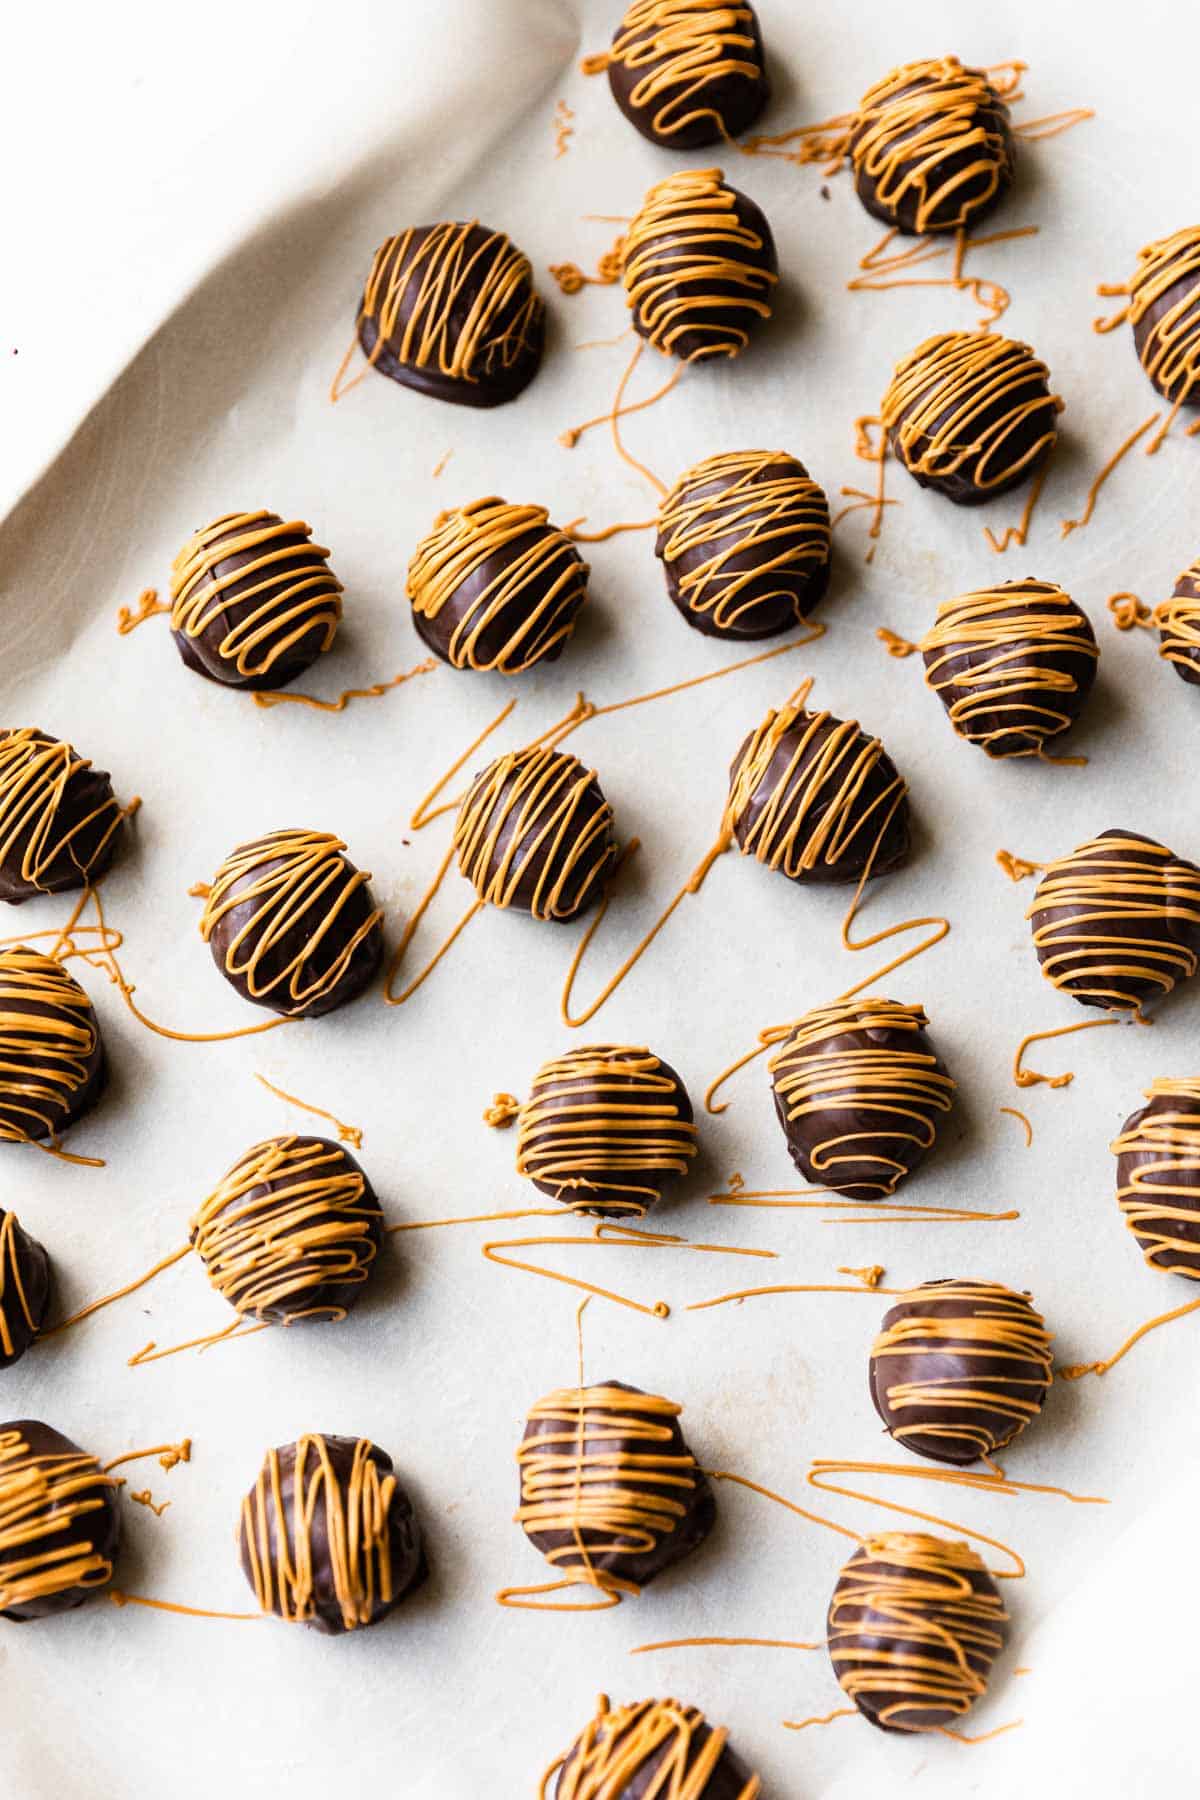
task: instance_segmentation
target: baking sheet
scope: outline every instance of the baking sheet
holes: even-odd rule
[[[1070,4],[806,11],[763,4],[777,96],[766,129],[829,115],[895,62],[952,47],[971,61],[1028,60],[1026,117],[1091,103],[1097,120],[1031,152],[998,224],[1044,227],[980,262],[1013,289],[1006,329],[1035,343],[1067,401],[1062,442],[1027,549],[994,558],[980,528],[1015,521],[1022,496],[964,515],[901,479],[871,568],[859,517],[840,528],[824,641],[676,698],[587,725],[572,746],[598,768],[622,835],[643,838],[584,971],[585,994],[652,920],[716,832],[727,762],[746,731],[809,673],[817,702],[880,733],[911,786],[918,834],[910,867],[874,887],[865,926],[944,909],[952,936],[887,988],[924,1004],[961,1098],[937,1152],[903,1198],[1021,1212],[1012,1224],[857,1224],[705,1205],[735,1169],[755,1188],[792,1184],[760,1063],[740,1078],[721,1119],[703,1119],[698,1173],[650,1224],[780,1254],[771,1265],[667,1251],[557,1251],[554,1265],[673,1306],[665,1324],[598,1302],[585,1315],[586,1369],[674,1396],[698,1456],[799,1497],[812,1456],[888,1457],[866,1394],[866,1351],[885,1302],[869,1296],[789,1296],[691,1315],[686,1304],[748,1280],[827,1281],[840,1264],[885,1264],[889,1286],[966,1273],[1031,1287],[1066,1362],[1105,1353],[1140,1319],[1189,1295],[1144,1267],[1115,1210],[1109,1140],[1153,1077],[1193,1073],[1195,995],[1176,995],[1154,1025],[1049,1046],[1041,1063],[1080,1071],[1072,1088],[1015,1093],[1007,1065],[1022,1032],[1082,1017],[1042,981],[997,847],[1045,858],[1115,823],[1200,854],[1185,752],[1194,700],[1140,637],[1112,632],[1102,602],[1118,586],[1159,598],[1196,548],[1197,456],[1182,437],[1118,472],[1090,529],[1059,541],[1098,462],[1153,406],[1125,333],[1093,337],[1094,281],[1123,278],[1139,244],[1192,218],[1185,82],[1196,27],[1161,3],[1126,12]],[[608,403],[628,347],[575,348],[623,328],[615,290],[562,299],[542,275],[552,321],[545,369],[516,405],[480,414],[433,405],[371,377],[334,409],[326,401],[373,245],[409,221],[476,214],[509,230],[536,263],[595,260],[616,230],[584,215],[626,212],[676,160],[639,140],[575,62],[608,39],[611,5],[380,6],[309,8],[275,59],[281,14],[245,21],[249,54],[203,124],[177,103],[163,178],[146,157],[99,199],[122,255],[95,252],[95,328],[67,382],[62,315],[22,340],[6,466],[29,480],[94,397],[100,402],[3,526],[3,718],[68,736],[144,805],[103,893],[142,1005],[165,1023],[202,1032],[254,1021],[213,970],[187,889],[248,835],[290,823],[339,831],[397,930],[442,855],[445,826],[408,830],[413,803],[508,697],[521,703],[498,745],[532,737],[584,691],[599,703],[719,668],[730,654],[682,627],[643,535],[594,546],[591,600],[568,656],[517,684],[438,672],[338,717],[254,703],[188,677],[160,624],[118,639],[115,608],[158,584],[188,531],[226,509],[264,505],[311,521],[347,591],[344,631],[308,687],[330,695],[420,660],[402,584],[411,547],[440,508],[494,491],[597,523],[648,516],[653,498],[597,431],[568,454],[557,434]],[[1185,1793],[1190,1577],[1163,1553],[1194,1509],[1196,1331],[1188,1322],[1155,1335],[1105,1381],[1059,1386],[1007,1464],[1012,1476],[1109,1496],[1109,1508],[945,1493],[907,1482],[902,1496],[1020,1545],[1030,1577],[1012,1591],[1015,1639],[971,1728],[1025,1718],[1023,1728],[980,1748],[883,1738],[855,1720],[791,1736],[778,1723],[836,1707],[840,1693],[820,1653],[686,1650],[630,1660],[631,1645],[696,1633],[818,1638],[843,1543],[727,1487],[711,1542],[637,1601],[592,1618],[501,1611],[494,1588],[542,1579],[544,1566],[513,1523],[515,1446],[530,1402],[574,1377],[574,1296],[481,1260],[484,1226],[400,1236],[352,1320],[126,1369],[131,1351],[221,1327],[228,1316],[191,1260],[3,1375],[5,1416],[40,1415],[103,1456],[189,1433],[194,1462],[167,1475],[143,1465],[164,1517],[128,1506],[121,1586],[203,1607],[246,1606],[231,1533],[264,1448],[311,1429],[367,1434],[392,1452],[421,1509],[434,1573],[429,1585],[381,1628],[348,1640],[93,1606],[0,1638],[0,1771],[19,1796],[208,1795],[217,1783],[304,1799],[385,1782],[408,1798],[525,1793],[591,1713],[595,1694],[677,1693],[724,1721],[772,1795],[881,1797],[920,1775],[923,1793],[1072,1792]],[[524,1093],[537,1064],[577,1037],[651,1043],[694,1093],[760,1029],[832,996],[876,964],[837,949],[844,893],[807,893],[729,856],[587,1032],[563,1030],[557,992],[576,933],[485,914],[411,1003],[392,1012],[374,995],[331,1018],[224,1045],[167,1044],[140,1029],[99,974],[82,969],[111,1050],[112,1090],[68,1147],[107,1159],[100,1171],[7,1153],[0,1194],[53,1252],[68,1308],[127,1279],[184,1239],[189,1213],[247,1143],[305,1122],[252,1080],[256,1071],[364,1128],[363,1163],[395,1222],[522,1206],[511,1139],[479,1122],[495,1089]],[[787,447],[835,494],[865,474],[851,454],[852,417],[875,409],[893,361],[931,330],[971,323],[970,300],[932,288],[848,296],[843,284],[877,234],[846,183],[780,163],[725,159],[774,226],[785,276],[772,326],[735,366],[696,370],[626,437],[665,477],[718,448]],[[1023,573],[1061,581],[1092,614],[1104,651],[1096,693],[1071,746],[1091,756],[1086,770],[992,765],[955,739],[918,669],[881,653],[877,624],[918,636],[943,596]],[[190,64],[165,26],[142,37],[133,8],[108,49],[129,109],[113,140],[137,136],[136,92],[200,94],[223,14]],[[432,946],[470,896],[454,877],[414,951]],[[11,923],[30,932],[62,920],[63,900],[29,903]],[[568,154],[554,158],[553,107],[561,95],[576,113]],[[131,278],[158,243],[168,274],[141,287]],[[834,1500],[827,1510],[861,1529],[882,1515]],[[999,1106],[1031,1116],[1033,1149]]]

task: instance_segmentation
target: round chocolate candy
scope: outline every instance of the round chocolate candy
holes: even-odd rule
[[[418,634],[436,655],[456,669],[518,674],[541,662],[557,661],[571,635],[586,594],[589,569],[565,534],[551,523],[544,507],[512,504],[493,496],[441,513],[409,563],[407,589]]]
[[[656,555],[662,560],[669,597],[688,623],[706,635],[736,639],[770,638],[805,621],[825,593],[830,569],[830,517],[825,493],[796,459],[783,452],[750,451],[726,453],[707,458],[684,473],[660,504]]]
[[[289,1017],[318,1017],[356,997],[375,975],[382,955],[382,911],[375,906],[367,872],[359,871],[344,853],[347,845],[331,834],[288,828],[267,835],[236,848],[217,869],[198,926],[219,970],[244,999]]]
[[[993,333],[953,332],[929,337],[897,365],[881,405],[881,424],[893,453],[921,486],[932,488],[959,505],[977,505],[1022,483],[1042,466],[1057,441],[1057,417],[1064,403],[1049,391],[1049,371],[1028,346]]]
[[[680,1800],[762,1800],[762,1784],[730,1746],[726,1728],[711,1725],[697,1708],[670,1699],[641,1701],[613,1708],[602,1695],[596,1713],[568,1751],[553,1763],[543,1779],[542,1794],[549,1796],[549,1780],[557,1774],[553,1800],[673,1800],[676,1793]]]
[[[870,1352],[869,1379],[873,1403],[889,1435],[904,1447],[930,1460],[964,1466],[994,1455],[1013,1442],[1039,1412],[1052,1381],[1051,1335],[1027,1295],[996,1283],[967,1280],[933,1280],[910,1291],[889,1308]]]
[[[1171,664],[1178,676],[1190,685],[1200,685],[1200,558],[1197,558],[1176,580],[1171,598],[1160,603],[1154,611],[1154,621],[1160,633],[1159,655]]]
[[[620,110],[645,138],[665,147],[686,151],[739,136],[760,116],[770,98],[760,28],[753,6],[724,0],[634,0],[623,16],[606,57],[590,59],[589,70],[606,65],[611,90]]]
[[[52,1289],[52,1271],[49,1257],[43,1246],[20,1226],[15,1213],[0,1208],[0,1370],[15,1364],[31,1346],[45,1320],[49,1308]]]
[[[905,861],[909,847],[907,786],[879,741],[862,731],[856,721],[842,721],[827,712],[812,713],[791,700],[745,739],[731,766],[726,818],[741,852],[797,882],[852,882],[887,872]]]
[[[77,1608],[111,1580],[120,1539],[119,1478],[104,1473],[97,1459],[45,1424],[30,1419],[0,1424],[0,1616],[20,1623]]]
[[[1118,1202],[1126,1223],[1135,1236],[1149,1267],[1200,1280],[1200,1079],[1156,1079],[1145,1093],[1148,1104],[1131,1114],[1111,1148],[1117,1158]]]
[[[68,744],[34,728],[0,730],[0,899],[16,904],[38,894],[51,894],[85,887],[108,869],[115,851],[118,831],[125,815],[114,796],[108,772],[95,769]]]
[[[985,1693],[994,1663],[1007,1641],[1009,1618],[997,1586],[981,1558],[969,1545],[922,1533],[886,1532],[867,1538],[842,1569],[827,1614],[827,1644],[834,1672],[846,1696],[870,1723],[886,1731],[913,1733],[955,1727]]]
[[[213,1286],[240,1315],[280,1324],[343,1319],[360,1298],[383,1243],[382,1210],[370,1183],[354,1157],[340,1144],[316,1137],[289,1135],[266,1140],[247,1149],[203,1203],[190,1223],[190,1240],[203,1261]]]
[[[984,70],[965,66],[954,56],[917,61],[897,68],[868,90],[857,108],[848,150],[858,195],[865,209],[885,224],[907,234],[946,232],[975,225],[994,209],[1013,182],[1015,149],[1008,108]]]
[[[671,1183],[685,1173],[697,1149],[692,1105],[677,1073],[646,1048],[606,1046],[577,1048],[541,1067],[519,1115],[516,1168],[540,1190],[576,1212],[604,1217],[641,1217]]]
[[[425,1580],[427,1569],[419,1526],[410,1499],[393,1472],[392,1458],[366,1439],[307,1433],[294,1443],[267,1451],[258,1479],[242,1505],[238,1539],[242,1568],[263,1612],[331,1636],[376,1624]]]
[[[773,290],[778,280],[778,262],[770,226],[756,203],[725,183],[721,169],[679,172],[651,187],[623,239],[622,276],[635,331],[656,349],[685,363],[712,356],[735,357],[745,349],[755,331],[771,315]]]
[[[572,756],[543,746],[506,753],[476,775],[458,810],[453,841],[461,873],[472,883],[480,900],[503,908],[514,906],[540,920],[569,921],[598,899],[618,854],[612,831],[613,815],[595,776]]]
[[[1127,289],[1129,300],[1127,314],[1132,325],[1136,352],[1143,368],[1158,392],[1176,407],[1200,405],[1200,226],[1191,226],[1144,246]]]
[[[28,946],[0,950],[0,1143],[52,1139],[92,1108],[104,1090],[108,1073],[100,1030],[90,999],[63,964]]]
[[[890,1197],[917,1167],[936,1140],[939,1118],[953,1107],[955,1086],[926,1034],[927,1018],[923,1008],[885,999],[860,997],[815,1009],[796,1022],[769,1063],[776,1111],[794,1164],[807,1182],[862,1201]]]
[[[506,235],[472,220],[411,228],[385,241],[376,251],[358,315],[357,336],[369,363],[394,381],[432,397],[475,407],[492,407],[513,399],[530,383],[541,362],[545,329],[545,305],[534,289],[531,263]]]
[[[263,511],[225,514],[190,538],[174,560],[171,577],[171,631],[183,661],[190,669],[222,685],[259,691],[280,689],[307,669],[333,642],[342,615],[342,586],[327,566],[328,550],[312,542],[309,525]]]
[[[1200,869],[1151,839],[1137,833],[1110,829],[1047,866],[1028,912],[1038,959],[1046,979],[1084,1005],[1114,1011],[1137,1011],[1195,974],[1200,956]]]
[[[596,1385],[552,1392],[531,1407],[517,1458],[520,1474],[520,1503],[516,1518],[530,1541],[562,1578],[562,1587],[583,1583],[611,1596],[632,1595],[698,1547],[710,1533],[717,1515],[712,1488],[682,1436],[679,1405],[615,1380]],[[506,1590],[504,1600],[523,1590]]]
[[[1047,741],[1068,730],[1080,714],[1093,685],[1099,652],[1090,622],[1077,603],[1056,584],[1026,578],[966,594],[939,606],[935,624],[920,642],[928,684],[943,703],[955,731],[994,758],[1041,756]]]

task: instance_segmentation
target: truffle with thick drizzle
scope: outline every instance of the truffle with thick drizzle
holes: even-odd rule
[[[21,1358],[34,1342],[48,1312],[52,1290],[52,1270],[49,1257],[43,1245],[22,1228],[15,1213],[0,1208],[0,1369],[10,1367]]]
[[[96,769],[69,744],[35,728],[14,728],[0,731],[0,899],[16,905],[33,896],[83,888],[104,873],[113,859],[124,814],[115,797],[108,772]]]
[[[1200,1281],[1200,1078],[1155,1080],[1146,1092],[1147,1104],[1128,1117],[1111,1148],[1117,1159],[1117,1193],[1120,1210],[1150,1267]]]
[[[104,1091],[108,1072],[100,1029],[90,999],[63,964],[28,946],[0,950],[0,1143],[51,1140],[91,1109]]]
[[[557,1775],[553,1800],[762,1800],[762,1783],[730,1746],[726,1728],[712,1725],[698,1709],[671,1699],[641,1701],[614,1708],[602,1694],[595,1715],[565,1754],[555,1759],[543,1777],[539,1790],[540,1800],[550,1800],[550,1782]]]
[[[1159,655],[1172,666],[1179,677],[1190,685],[1200,685],[1200,558],[1196,558],[1177,578],[1170,598],[1160,603],[1155,609],[1153,617],[1160,634]]]
[[[608,52],[585,60],[585,73],[597,73],[606,68],[613,97],[624,116],[650,141],[671,149],[688,150],[737,137],[758,119],[770,98],[760,28],[753,6],[722,0],[632,0],[617,29]]]
[[[74,1609],[111,1581],[120,1540],[119,1479],[105,1473],[96,1458],[44,1423],[24,1419],[0,1425],[0,1616],[21,1623]]]
[[[457,812],[453,840],[460,870],[476,890],[479,901],[504,908],[515,907],[542,921],[573,919],[599,898],[618,853],[612,830],[613,814],[594,774],[571,755],[542,745],[504,754],[475,776]]]

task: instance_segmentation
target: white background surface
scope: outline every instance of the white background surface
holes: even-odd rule
[[[683,628],[643,536],[595,547],[589,613],[564,661],[514,688],[442,671],[338,718],[253,704],[188,676],[160,624],[119,640],[115,608],[158,584],[187,532],[225,509],[264,506],[309,519],[347,587],[345,629],[311,685],[329,694],[419,659],[402,580],[412,546],[439,508],[496,490],[599,522],[647,515],[652,499],[597,432],[568,455],[556,434],[606,404],[628,351],[572,347],[622,328],[617,291],[564,300],[541,275],[552,318],[546,367],[518,404],[482,415],[433,404],[372,377],[335,409],[325,398],[374,244],[411,221],[476,214],[510,231],[535,261],[595,260],[616,230],[581,215],[626,211],[679,160],[642,142],[575,62],[607,41],[617,8],[525,0],[330,5],[42,11],[6,21],[9,246],[3,304],[2,718],[66,735],[144,802],[135,837],[104,886],[143,1005],[166,1023],[201,1031],[251,1022],[199,943],[188,889],[244,838],[289,823],[340,831],[397,928],[443,850],[439,827],[413,838],[406,818],[431,779],[514,691],[513,743],[559,715],[579,687],[603,701],[722,665],[729,653]],[[1094,282],[1123,278],[1141,242],[1192,221],[1194,27],[1174,5],[795,8],[763,1],[779,128],[841,110],[892,63],[951,48],[970,61],[1028,60],[1026,116],[1091,103],[1096,121],[1030,152],[997,225],[1041,224],[1042,234],[980,258],[1015,294],[1005,328],[1034,342],[1067,402],[1062,443],[1028,550],[994,558],[980,527],[1015,520],[1021,496],[966,515],[901,480],[874,567],[862,566],[862,519],[841,529],[824,642],[696,693],[589,726],[575,741],[643,851],[609,913],[584,992],[653,916],[716,830],[727,762],[746,731],[808,671],[819,703],[879,731],[911,785],[918,834],[911,867],[874,888],[867,925],[943,906],[953,935],[889,988],[924,1004],[962,1095],[941,1147],[903,1198],[1022,1210],[1016,1224],[822,1225],[820,1214],[710,1210],[704,1198],[737,1168],[752,1186],[788,1186],[791,1172],[758,1064],[703,1133],[704,1166],[653,1224],[780,1252],[774,1265],[661,1252],[559,1252],[559,1265],[675,1306],[665,1325],[598,1303],[586,1315],[589,1378],[619,1377],[679,1399],[696,1453],[800,1498],[811,1456],[888,1456],[866,1393],[866,1354],[882,1299],[796,1296],[688,1316],[684,1304],[750,1279],[827,1281],[839,1263],[885,1263],[889,1285],[969,1273],[1031,1287],[1068,1361],[1105,1353],[1140,1319],[1190,1295],[1144,1267],[1116,1212],[1108,1141],[1154,1076],[1195,1074],[1195,994],[1176,995],[1152,1031],[1116,1030],[1060,1046],[1075,1086],[1016,1095],[1008,1064],[1021,1032],[1082,1017],[1040,979],[1016,891],[993,866],[998,845],[1043,858],[1115,823],[1200,854],[1189,751],[1197,700],[1142,639],[1113,633],[1102,602],[1118,586],[1158,599],[1196,550],[1197,448],[1180,438],[1119,472],[1091,529],[1058,541],[1095,465],[1152,406],[1127,335],[1093,337]],[[0,1774],[20,1798],[392,1791],[410,1800],[525,1795],[606,1691],[679,1693],[726,1723],[774,1797],[875,1800],[919,1780],[922,1795],[1191,1793],[1197,1325],[1158,1333],[1105,1381],[1057,1386],[1009,1473],[1112,1497],[1109,1509],[905,1490],[1021,1546],[1030,1578],[1008,1588],[1016,1640],[972,1725],[1026,1724],[983,1748],[884,1738],[855,1719],[793,1737],[778,1724],[840,1703],[823,1654],[682,1651],[629,1661],[630,1645],[691,1632],[818,1638],[844,1542],[727,1488],[710,1544],[635,1602],[592,1619],[500,1611],[492,1590],[544,1574],[511,1517],[521,1419],[536,1396],[575,1377],[571,1294],[482,1262],[483,1226],[401,1237],[352,1320],[127,1370],[131,1350],[221,1327],[227,1316],[194,1262],[4,1373],[0,1414],[42,1416],[102,1455],[189,1432],[194,1464],[145,1476],[168,1513],[127,1507],[122,1586],[204,1606],[246,1606],[231,1533],[264,1448],[313,1429],[370,1435],[394,1454],[425,1519],[434,1578],[391,1622],[351,1640],[92,1607],[0,1635]],[[146,1034],[89,972],[114,1067],[110,1096],[70,1143],[108,1160],[100,1172],[7,1152],[0,1195],[51,1248],[67,1307],[119,1283],[182,1240],[195,1205],[249,1141],[305,1122],[256,1086],[255,1069],[366,1128],[362,1160],[395,1221],[523,1205],[511,1139],[482,1128],[481,1107],[565,1044],[556,995],[574,934],[496,913],[477,919],[445,968],[399,1013],[370,997],[329,1019],[226,1045],[169,1045]],[[775,162],[726,163],[772,219],[785,276],[775,321],[740,364],[695,371],[627,437],[664,476],[717,449],[776,444],[798,454],[831,493],[863,476],[850,451],[852,417],[875,409],[893,361],[929,331],[973,322],[969,299],[933,289],[851,297],[843,285],[877,234],[847,182]],[[844,894],[804,891],[730,856],[585,1036],[648,1043],[680,1068],[694,1095],[759,1028],[827,999],[875,965],[836,948]],[[1090,611],[1104,648],[1097,691],[1076,739],[1087,770],[995,765],[956,740],[916,668],[881,654],[877,623],[917,636],[949,594],[1023,573],[1062,581]],[[552,109],[561,94],[578,114],[568,156],[554,160]],[[423,943],[470,897],[455,877]],[[61,900],[12,916],[27,931],[61,919]],[[1013,1102],[1035,1120],[1034,1149],[997,1107]],[[860,1529],[882,1515],[830,1502]]]

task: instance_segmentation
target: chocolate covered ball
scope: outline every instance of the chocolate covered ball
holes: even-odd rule
[[[354,1157],[340,1144],[313,1136],[285,1135],[256,1144],[243,1154],[203,1203],[190,1223],[190,1240],[205,1265],[212,1285],[240,1315],[279,1324],[343,1319],[362,1294],[383,1243],[383,1212],[369,1181]]]
[[[798,882],[852,882],[887,872],[905,861],[909,846],[907,786],[879,741],[862,731],[856,721],[842,721],[827,712],[811,712],[791,700],[745,739],[731,767],[726,820],[742,853]]]
[[[515,1520],[567,1586],[580,1583],[614,1596],[632,1595],[698,1547],[710,1533],[717,1513],[710,1484],[688,1447],[679,1425],[680,1405],[621,1382],[607,1381],[598,1385],[554,1391],[531,1407],[517,1458],[520,1474],[520,1504]],[[507,1590],[501,1597],[507,1603],[526,1590]]]
[[[21,1623],[74,1609],[111,1581],[120,1538],[119,1479],[104,1473],[97,1459],[45,1424],[30,1419],[0,1424],[0,1616]]]
[[[793,1163],[807,1182],[857,1200],[889,1198],[921,1162],[936,1140],[939,1120],[954,1104],[955,1085],[926,1034],[927,1018],[922,1007],[879,998],[859,997],[815,1009],[796,1022],[769,1063],[775,1106]]]
[[[1052,1381],[1051,1335],[1028,1295],[997,1283],[969,1280],[937,1280],[916,1287],[889,1308],[871,1350],[869,1378],[872,1401],[888,1433],[899,1445],[933,1461],[964,1466],[994,1455],[1013,1442],[1039,1412]]]
[[[619,853],[613,835],[613,814],[595,776],[572,756],[543,746],[506,753],[476,775],[458,811],[453,840],[461,873],[472,883],[480,900],[503,908],[515,907],[540,920],[569,921],[598,900]]]
[[[243,998],[288,1017],[320,1017],[355,998],[374,977],[382,956],[382,911],[376,907],[369,885],[370,873],[358,870],[345,854],[346,844],[331,834],[288,828],[254,840],[235,849],[218,868],[205,901],[199,928],[220,971]]]
[[[683,151],[737,137],[759,117],[770,98],[760,28],[753,6],[720,0],[635,0],[626,10],[606,56],[588,60],[588,72],[606,65],[611,91],[622,113],[650,142]]]
[[[655,552],[662,561],[669,597],[687,622],[705,635],[734,639],[758,639],[774,636],[806,620],[825,593],[830,569],[830,517],[825,493],[796,459],[783,452],[750,451],[726,453],[707,458],[684,473],[660,504]]]
[[[328,567],[329,550],[313,543],[307,523],[282,520],[276,513],[262,511],[225,514],[189,539],[173,562],[170,587],[172,636],[187,667],[222,685],[262,692],[281,688],[305,671],[333,642],[342,615],[342,586]]]
[[[1127,311],[1132,327],[1136,352],[1143,368],[1158,392],[1176,407],[1200,405],[1200,226],[1192,226],[1150,243],[1139,252],[1137,267],[1127,287],[1130,302]]]
[[[545,306],[534,289],[531,263],[506,235],[472,220],[414,227],[386,240],[376,251],[358,315],[357,334],[369,364],[398,383],[435,398],[475,407],[493,407],[513,399],[530,383],[541,362],[545,329]]]
[[[1171,664],[1178,676],[1189,685],[1200,685],[1200,558],[1197,558],[1176,580],[1171,598],[1160,603],[1154,611],[1154,621],[1160,633],[1159,655]]]
[[[778,264],[772,232],[760,208],[743,193],[725,184],[721,169],[679,172],[651,187],[623,239],[622,276],[635,331],[656,349],[685,363],[713,356],[737,357],[772,311],[772,292],[778,280]]]
[[[965,66],[954,56],[917,61],[897,68],[866,92],[857,109],[848,152],[853,167],[856,190],[865,209],[885,224],[907,234],[949,232],[976,224],[995,208],[1013,182],[1016,152],[1007,105],[983,70]]]
[[[687,1168],[697,1149],[692,1107],[684,1085],[674,1070],[645,1048],[599,1046],[578,1048],[541,1066],[519,1114],[516,1168],[540,1190],[576,1212],[604,1217],[640,1217]]]
[[[939,606],[936,623],[920,642],[928,684],[943,703],[955,731],[994,758],[1041,756],[1047,741],[1068,730],[1080,714],[1093,685],[1099,652],[1089,619],[1073,599],[1056,584],[1026,578],[966,594]]]
[[[868,1538],[844,1566],[834,1591],[827,1617],[827,1644],[835,1675],[847,1697],[870,1723],[885,1731],[913,1733],[956,1727],[986,1691],[993,1664],[1007,1641],[1009,1617],[996,1584],[982,1560],[969,1545],[922,1533],[884,1532]]]
[[[1114,1011],[1138,1011],[1195,974],[1200,954],[1200,869],[1150,838],[1137,833],[1110,829],[1047,866],[1028,912],[1038,959],[1046,979],[1084,1005]]]
[[[518,674],[541,662],[557,661],[574,629],[577,615],[586,597],[589,568],[565,534],[551,523],[544,507],[512,504],[493,496],[441,513],[409,563],[407,589],[418,634],[440,659],[456,669]]]
[[[33,896],[83,888],[103,874],[112,861],[124,815],[114,796],[108,772],[96,769],[69,744],[32,727],[0,730],[0,899],[16,905]]]
[[[410,1499],[394,1474],[392,1458],[367,1439],[308,1433],[294,1443],[267,1451],[258,1479],[242,1505],[238,1539],[242,1568],[263,1612],[330,1636],[377,1624],[426,1579],[427,1569],[419,1526]]]
[[[761,1783],[729,1745],[726,1728],[711,1725],[698,1709],[670,1699],[637,1702],[615,1708],[601,1695],[595,1716],[579,1735],[572,1747],[552,1764],[543,1780],[542,1796],[549,1796],[549,1780],[557,1774],[553,1800],[676,1800],[758,1800],[764,1795]]]
[[[20,1226],[15,1213],[0,1208],[0,1370],[16,1363],[30,1347],[45,1321],[52,1291],[52,1271],[49,1257],[43,1246]]]
[[[881,405],[881,424],[893,453],[920,485],[931,488],[960,505],[978,505],[1024,482],[1041,468],[1057,440],[1057,417],[1064,403],[1049,391],[1049,371],[1028,346],[993,333],[953,332],[929,337],[897,365]]]
[[[1193,1078],[1155,1080],[1146,1092],[1147,1104],[1127,1118],[1111,1149],[1117,1158],[1118,1204],[1150,1267],[1195,1280],[1200,1279],[1200,1080]]]
[[[90,999],[63,964],[28,946],[0,950],[0,1142],[50,1141],[94,1106],[105,1088],[107,1069],[100,1029]]]

